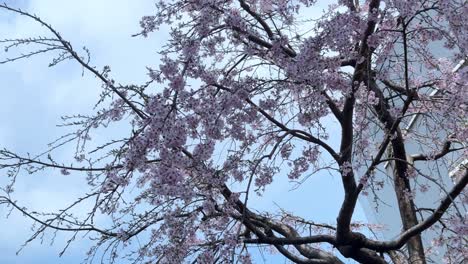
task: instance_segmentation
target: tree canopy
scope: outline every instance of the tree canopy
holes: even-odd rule
[[[71,59],[102,82],[102,93],[93,116],[79,115],[64,117],[66,125],[76,128],[76,132],[58,139],[41,155],[31,156],[7,149],[0,150],[0,170],[12,179],[0,197],[0,202],[36,221],[31,241],[49,230],[75,234],[89,232],[95,244],[89,251],[89,263],[98,253],[107,256],[107,261],[120,263],[122,259],[146,263],[251,263],[250,249],[259,246],[268,246],[294,263],[344,263],[346,258],[362,263],[428,263],[432,254],[422,237],[425,232],[437,233],[433,242],[444,249],[446,263],[461,263],[467,259],[467,216],[466,212],[468,175],[466,164],[467,129],[468,74],[465,61],[468,47],[467,3],[462,0],[434,0],[416,1],[396,0],[336,1],[317,17],[309,16],[317,3],[313,0],[155,0],[155,9],[141,19],[141,31],[132,37],[151,37],[163,27],[170,28],[170,38],[160,52],[162,59],[157,67],[147,67],[148,81],[143,84],[121,85],[109,66],[97,69],[87,48],[78,49],[38,15],[2,4],[0,9],[30,19],[47,28],[49,35],[0,40],[7,54],[28,46],[30,50],[0,59],[0,63],[11,63],[44,53],[52,55],[50,67]],[[320,223],[283,210],[259,211],[249,201],[250,195],[263,195],[280,178],[288,178],[292,188],[298,188],[311,177],[326,177],[339,176],[344,196],[334,225]],[[75,171],[87,179],[89,186],[80,199],[61,211],[43,214],[21,207],[21,200],[13,191],[16,178],[23,173],[41,174],[46,168],[65,175]],[[394,212],[402,219],[401,233],[391,240],[381,240],[358,228],[376,228],[379,223],[357,224],[352,221],[358,199],[366,195],[379,196],[379,191],[390,187],[398,201]],[[128,124],[128,136],[92,149],[86,146],[96,129],[104,129],[114,122]],[[65,144],[76,144],[75,164],[64,165],[53,152]],[[415,197],[424,192],[443,194],[432,208],[421,208]],[[84,218],[76,217],[70,211],[85,200],[92,200],[94,205]],[[93,221],[100,214],[112,219],[112,225],[100,226]],[[452,187],[441,184],[438,176],[447,178],[455,167]],[[328,203],[325,197],[321,201],[304,200],[304,206],[309,203]],[[382,182],[376,177],[380,173],[392,181]],[[330,135],[337,135],[339,142],[331,142]],[[391,173],[383,167],[393,163]]]

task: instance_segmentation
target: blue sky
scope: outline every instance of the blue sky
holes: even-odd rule
[[[52,53],[13,63],[0,65],[1,84],[0,111],[0,147],[5,147],[23,154],[28,153],[35,154],[43,151],[48,143],[65,133],[66,129],[55,127],[63,114],[88,113],[97,101],[100,91],[100,83],[91,75],[82,72],[75,62],[65,62],[53,68],[47,68]],[[158,62],[157,50],[168,36],[165,31],[153,34],[147,39],[129,37],[140,30],[138,24],[141,16],[150,14],[154,10],[152,0],[88,0],[74,1],[52,0],[17,1],[9,0],[7,4],[35,13],[53,26],[78,49],[84,45],[91,51],[93,65],[100,69],[105,65],[111,65],[112,75],[119,83],[140,83],[146,80],[146,66],[156,66]],[[322,175],[312,177],[297,191],[292,192],[286,184],[286,180],[274,186],[262,198],[256,197],[251,198],[249,203],[260,209],[277,209],[276,204],[290,211],[298,212],[303,217],[330,223],[334,223],[343,195],[338,176]],[[31,222],[14,212],[6,219],[7,210],[0,206],[0,263],[80,263],[90,244],[84,239],[78,238],[61,258],[57,257],[68,237],[60,234],[52,246],[47,238],[42,245],[36,241],[29,245],[17,257],[16,252],[28,237]],[[84,176],[75,174],[64,176],[57,173],[44,173],[32,175],[20,175],[13,196],[22,205],[37,211],[50,211],[64,207],[80,195],[84,187]],[[45,30],[24,17],[13,16],[0,9],[0,26],[1,38],[26,37],[39,35]],[[72,145],[61,150],[56,157],[66,162],[72,150]],[[358,207],[354,220],[366,221],[362,209]],[[97,142],[107,140],[108,136],[99,133],[94,137]],[[283,258],[275,257],[266,262],[273,263],[284,263]],[[1,170],[0,185],[5,183],[5,176]],[[6,54],[1,53],[0,61]],[[287,200],[279,199],[288,196]]]

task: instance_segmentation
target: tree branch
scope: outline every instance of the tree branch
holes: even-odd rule
[[[378,241],[370,240],[364,240],[361,245],[366,248],[375,250],[380,251],[385,251],[396,250],[400,248],[408,242],[413,237],[420,234],[425,230],[429,228],[439,220],[440,220],[443,215],[461,192],[462,192],[468,183],[468,169],[465,169],[465,173],[454,186],[448,195],[447,194],[436,210],[427,218],[422,222],[410,228],[399,235],[396,239],[389,241],[382,242]]]

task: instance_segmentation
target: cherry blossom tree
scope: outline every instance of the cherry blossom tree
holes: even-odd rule
[[[107,256],[109,262],[118,262],[122,259],[148,263],[251,263],[251,248],[266,246],[295,263],[343,263],[349,259],[361,263],[429,263],[431,253],[421,236],[426,232],[435,232],[437,245],[444,248],[447,263],[463,263],[467,258],[467,216],[466,212],[468,175],[466,164],[458,166],[453,186],[419,184],[418,178],[438,183],[437,169],[467,156],[467,124],[468,74],[465,62],[468,46],[468,27],[463,18],[468,14],[468,6],[464,0],[371,0],[361,1],[343,0],[330,4],[318,19],[307,16],[317,3],[313,0],[156,0],[155,9],[141,19],[141,32],[133,36],[144,38],[156,33],[163,26],[170,26],[170,38],[160,53],[162,57],[160,65],[148,68],[148,83],[122,86],[108,65],[101,70],[92,65],[87,49],[77,49],[49,24],[38,16],[4,4],[0,8],[40,24],[50,32],[47,36],[1,40],[7,55],[24,46],[38,48],[2,59],[1,63],[10,63],[44,53],[53,54],[51,67],[65,60],[73,61],[102,82],[102,93],[93,116],[78,115],[64,118],[69,126],[76,127],[76,132],[55,141],[42,155],[32,156],[5,149],[0,152],[2,174],[11,177],[10,185],[3,186],[0,203],[36,221],[30,242],[46,232],[89,233],[95,244],[88,252],[90,263],[98,253]],[[322,224],[282,210],[257,211],[249,203],[249,195],[266,193],[278,178],[286,178],[299,189],[311,174],[329,178],[330,173],[340,176],[344,197],[334,224]],[[87,179],[89,190],[83,190],[84,196],[62,211],[44,214],[22,207],[20,198],[13,192],[15,181],[23,173],[41,174],[44,169],[52,169],[58,174],[78,173]],[[358,198],[370,193],[377,196],[386,183],[399,199],[395,210],[402,222],[401,232],[389,241],[376,239],[362,228],[374,228],[376,223],[360,224],[352,221]],[[90,150],[87,145],[96,129],[104,129],[111,123],[127,123],[129,136]],[[419,208],[414,196],[429,189],[443,195],[433,208]],[[65,165],[53,152],[69,143],[76,143],[75,164]],[[85,200],[95,204],[84,219],[69,212]],[[99,214],[112,218],[112,225],[100,226],[93,221]],[[410,153],[407,148],[410,141],[417,145],[422,153]],[[376,173],[384,173],[392,183],[377,182]],[[417,117],[420,130],[405,129]],[[339,131],[331,130],[326,121],[339,123]],[[389,174],[383,167],[385,163],[392,163],[394,168]],[[338,145],[330,141],[331,133],[339,136]],[[434,174],[423,173],[419,168],[431,168]]]

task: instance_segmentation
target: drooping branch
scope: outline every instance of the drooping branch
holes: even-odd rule
[[[25,12],[20,9],[16,9],[8,6],[5,4],[0,4],[0,8],[8,10],[30,18],[37,22],[41,25],[47,28],[56,38],[62,45],[63,49],[64,49],[84,68],[90,72],[99,79],[105,84],[125,102],[140,118],[144,119],[147,117],[145,113],[140,110],[121,92],[112,84],[112,82],[94,68],[84,61],[73,48],[70,42],[66,41],[52,26],[46,23],[38,17],[29,13]]]
[[[0,196],[0,204],[7,204],[12,206],[26,216],[32,220],[38,223],[47,228],[61,231],[76,232],[86,232],[93,231],[108,236],[117,236],[117,234],[112,232],[97,228],[93,226],[87,224],[76,228],[70,227],[64,227],[50,223],[57,219],[48,220],[44,221],[33,215],[22,207],[19,206],[13,201],[9,198],[5,196]]]
[[[256,104],[250,99],[246,97],[245,101],[252,106],[261,114],[267,119],[283,131],[293,136],[310,142],[318,145],[325,149],[337,162],[340,158],[339,156],[332,147],[320,139],[303,130],[291,129],[279,121],[273,116],[268,113]],[[219,84],[210,84],[224,91],[233,92],[229,88]]]

